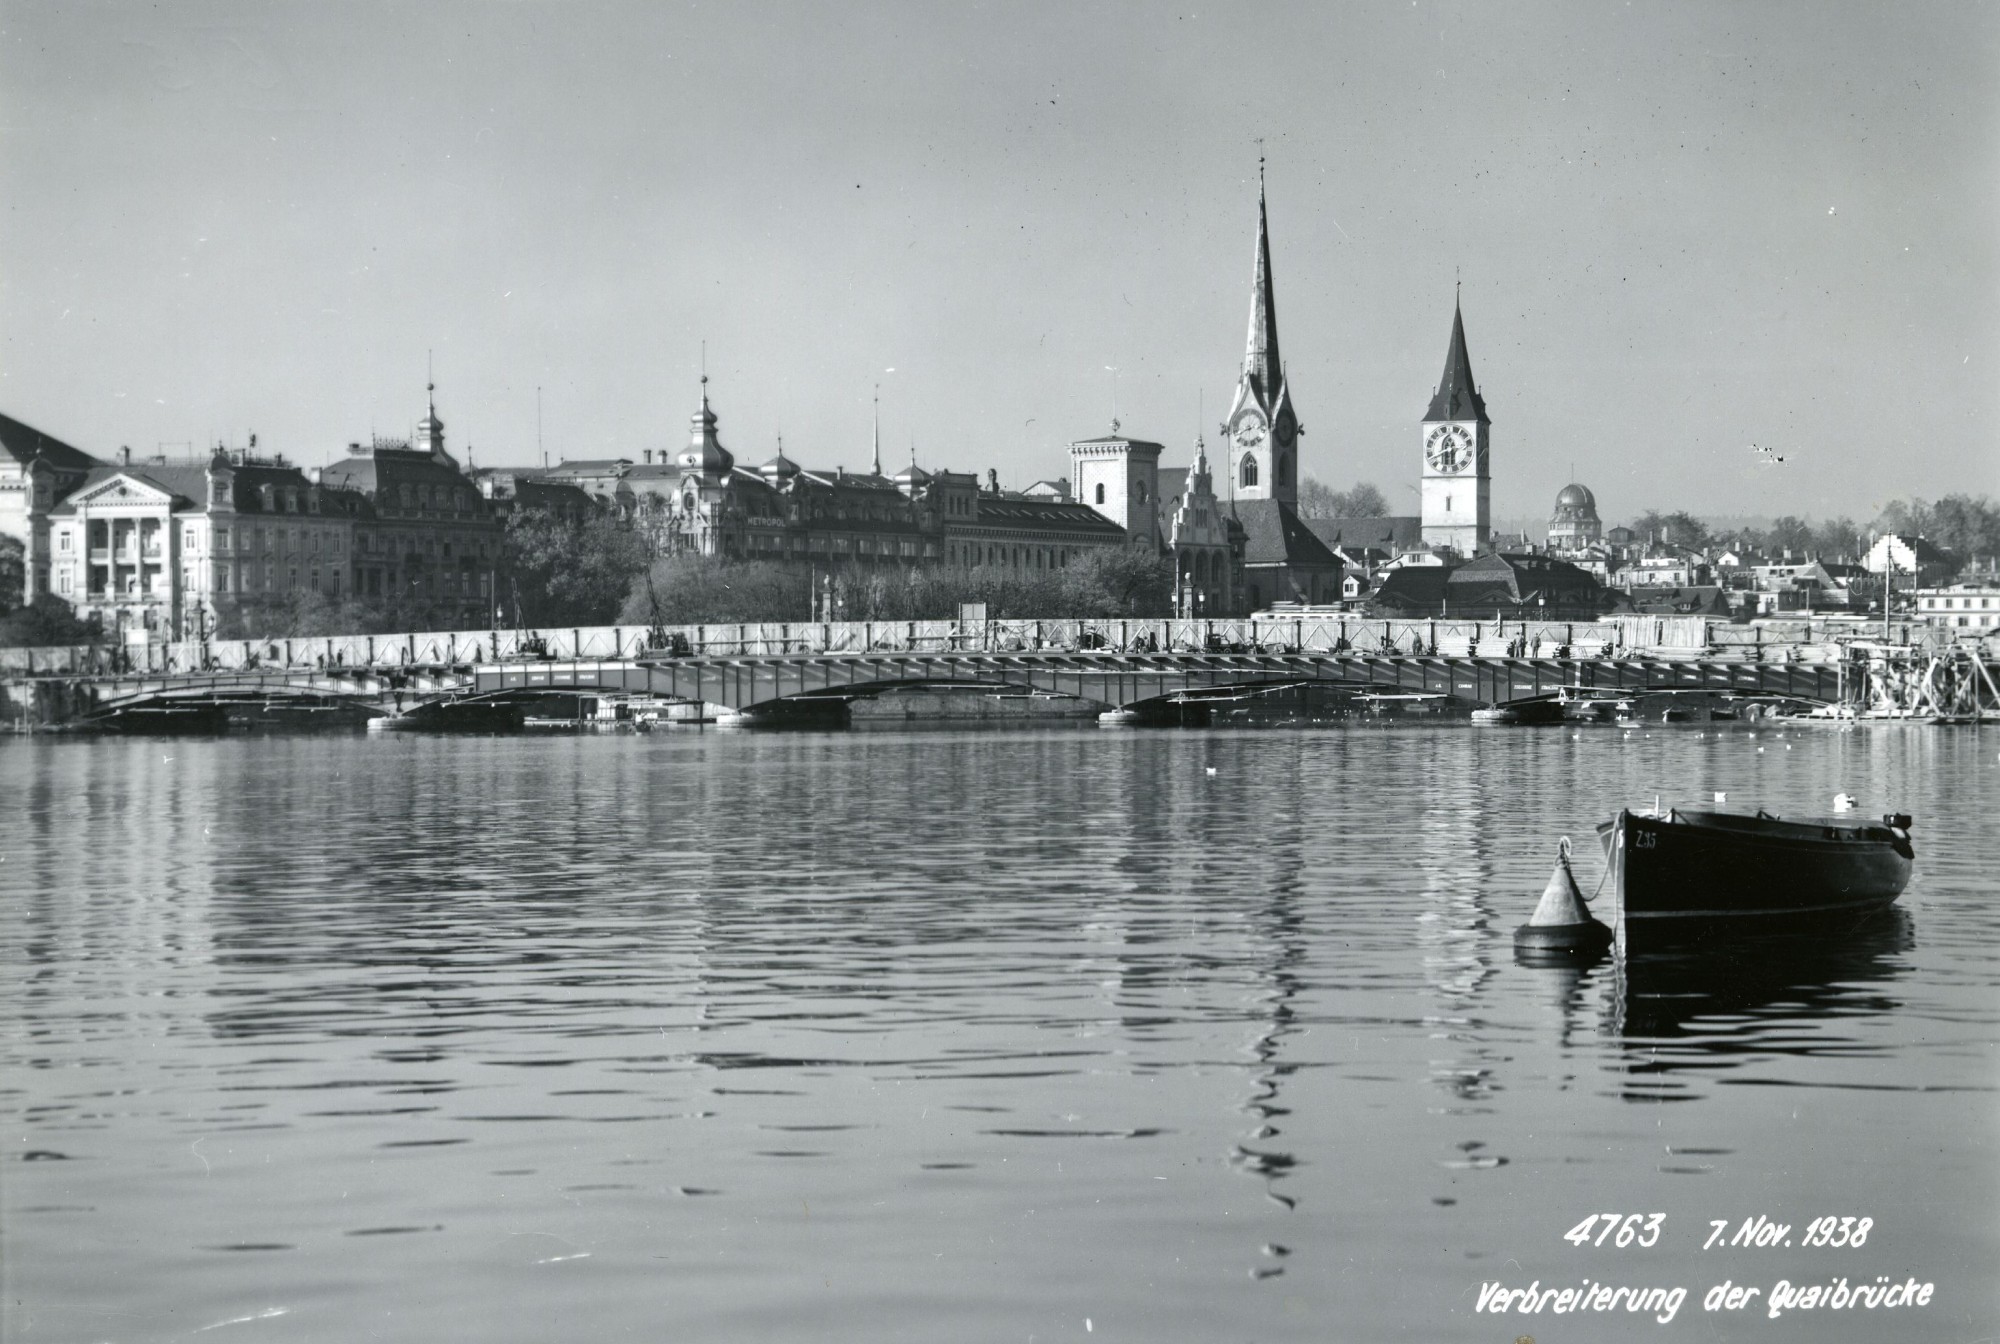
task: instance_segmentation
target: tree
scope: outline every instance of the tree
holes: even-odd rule
[[[1976,497],[1964,494],[1952,494],[1941,499],[1932,507],[1931,540],[1966,564],[2000,555],[2000,509],[1984,496]]]
[[[1336,491],[1309,475],[1304,478],[1299,488],[1298,513],[1302,518],[1353,518],[1386,516],[1389,511],[1388,499],[1373,483],[1360,482],[1350,491]]]
[[[606,624],[615,620],[635,581],[646,570],[648,553],[645,537],[626,520],[611,513],[600,513],[577,524],[543,510],[523,509],[509,517],[503,555],[512,590],[501,593],[502,600],[514,599],[519,622],[525,626]]]
[[[1812,549],[1814,542],[1813,530],[1807,521],[1796,516],[1786,515],[1776,519],[1764,534],[1763,541],[1765,549],[1773,553],[1794,552],[1803,553]]]
[[[632,583],[616,618],[624,625],[692,625],[746,622],[802,622],[811,618],[812,576],[808,570],[765,561],[735,562],[697,555],[681,555],[657,560]]]
[[[19,539],[9,536],[0,536],[0,615],[4,615],[21,605],[26,579],[25,546]]]
[[[1661,543],[1688,549],[1700,549],[1708,544],[1710,537],[1706,525],[1686,512],[1663,514],[1655,510],[1648,510],[1630,525],[1641,541],[1650,542],[1657,538]]]
[[[1852,519],[1843,516],[1820,523],[1813,531],[1813,548],[1822,559],[1849,560],[1858,558],[1862,549],[1861,532]]]
[[[101,641],[103,634],[99,619],[78,620],[70,603],[52,594],[41,594],[32,604],[19,607],[0,619],[0,646],[19,647],[90,644]]]
[[[1303,518],[1319,519],[1340,517],[1339,506],[1340,493],[1308,474],[1301,481],[1298,492],[1297,513]]]

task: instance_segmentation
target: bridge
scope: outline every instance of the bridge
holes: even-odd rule
[[[1486,705],[1570,687],[1625,691],[1678,689],[1830,701],[1839,696],[1840,669],[1828,665],[1729,663],[1652,659],[1608,660],[1294,652],[1154,652],[1064,651],[896,653],[682,658],[642,661],[494,665],[475,669],[474,683],[481,694],[525,691],[623,693],[698,701],[744,712],[788,702],[853,698],[909,688],[997,688],[1069,696],[1112,708],[1224,690],[1317,682],[1358,693],[1419,693]]]
[[[420,708],[473,701],[524,704],[552,697],[641,697],[706,704],[760,719],[916,688],[1070,696],[1106,709],[1265,693],[1290,685],[1351,696],[1414,695],[1450,699],[1467,708],[1542,695],[1564,687],[1619,693],[1675,691],[1852,703],[1867,680],[1859,646],[1792,639],[1765,644],[1769,632],[1707,622],[1625,618],[1586,625],[1525,622],[1365,621],[1349,616],[1252,621],[942,621],[476,632],[156,646],[143,654],[102,650],[0,650],[0,676],[14,716],[51,723],[218,704],[262,723],[349,716],[405,718]]]

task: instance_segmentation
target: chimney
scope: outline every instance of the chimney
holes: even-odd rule
[[[132,451],[129,446],[121,446],[119,450],[119,457],[120,465],[129,467],[131,463]]]
[[[997,475],[997,469],[989,468],[987,488],[988,493],[995,496],[1000,495],[1000,488]]]
[[[653,464],[653,451],[649,449],[643,451],[644,464],[649,466]]]

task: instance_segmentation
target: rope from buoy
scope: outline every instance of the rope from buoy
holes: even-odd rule
[[[1571,837],[1565,834],[1559,838],[1558,847],[1559,862],[1567,869],[1574,848]],[[1606,867],[1592,893],[1588,896],[1583,898],[1586,904],[1593,902],[1600,893],[1609,873],[1609,860]]]

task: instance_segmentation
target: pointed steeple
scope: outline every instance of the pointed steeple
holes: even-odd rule
[[[875,389],[873,417],[873,455],[872,474],[878,478],[883,475],[880,448],[879,409],[879,383]]]
[[[1426,421],[1474,420],[1480,423],[1490,423],[1482,399],[1475,387],[1464,332],[1462,312],[1455,296],[1453,327],[1443,373],[1426,416]]]
[[[1253,384],[1265,407],[1273,404],[1283,380],[1283,367],[1280,355],[1271,268],[1268,221],[1264,181],[1264,162],[1259,158],[1259,214],[1253,277],[1253,290],[1243,374]]]

